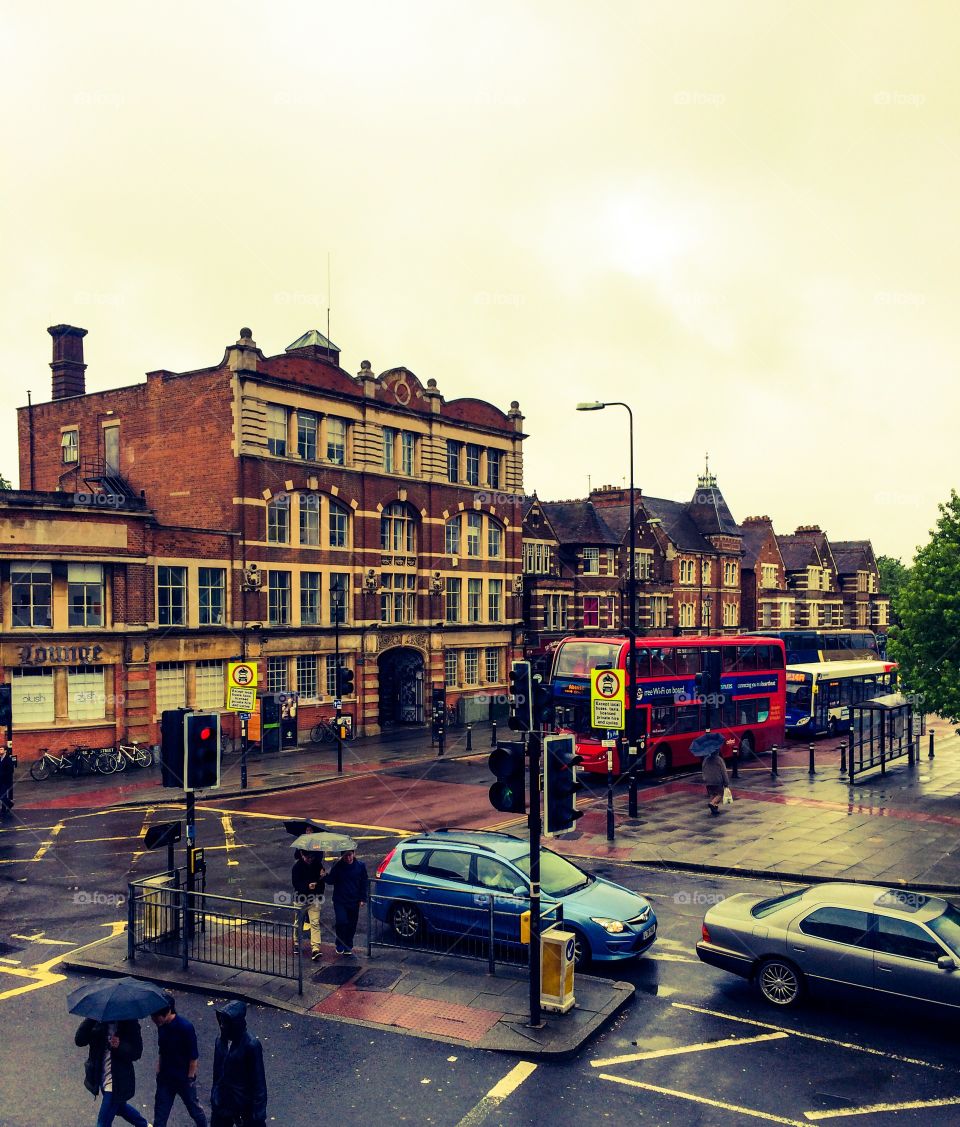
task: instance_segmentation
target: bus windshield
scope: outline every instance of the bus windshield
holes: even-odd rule
[[[556,656],[554,668],[554,676],[588,676],[595,668],[616,668],[621,647],[619,642],[613,643],[598,641],[587,642],[578,639],[574,644],[561,646]]]
[[[811,699],[812,676],[808,674],[802,674],[790,673],[786,684],[787,704],[790,708],[809,710],[811,706]]]

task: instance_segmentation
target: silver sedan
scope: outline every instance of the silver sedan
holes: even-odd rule
[[[808,990],[815,993],[843,989],[878,992],[887,997],[936,1004],[960,1011],[960,912],[944,899],[901,890],[846,883],[829,883],[766,899],[744,894],[733,895],[707,911],[697,952],[702,961],[753,981],[766,1001],[780,1007],[791,1006]]]

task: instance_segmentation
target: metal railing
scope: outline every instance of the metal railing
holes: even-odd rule
[[[306,906],[263,902],[186,889],[186,870],[176,869],[128,883],[128,960],[135,963],[137,952],[179,958],[185,970],[191,961],[297,981],[299,994],[303,992],[303,928]]]
[[[424,952],[487,962],[489,973],[495,974],[496,965],[527,966],[530,948],[520,940],[520,915],[531,907],[529,899],[502,893],[481,893],[469,890],[448,892],[446,899],[427,899],[419,894],[410,895],[389,883],[372,880],[367,904],[367,943],[369,955],[375,946]],[[543,928],[562,922],[562,905],[558,904],[543,913]]]

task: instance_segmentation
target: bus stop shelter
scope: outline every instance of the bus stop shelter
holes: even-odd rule
[[[923,712],[915,713],[913,699],[900,693],[890,693],[851,706],[850,749],[849,760],[849,783],[855,783],[857,776],[876,770],[885,775],[888,763],[906,758],[908,765],[913,765],[920,738],[925,730],[925,716]]]

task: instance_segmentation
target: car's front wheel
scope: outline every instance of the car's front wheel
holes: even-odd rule
[[[584,972],[589,965],[591,960],[591,951],[589,943],[586,937],[578,930],[573,928],[569,928],[574,937],[574,967],[576,972]]]
[[[767,958],[760,963],[755,974],[755,982],[761,994],[766,1001],[778,1007],[785,1008],[793,1005],[802,997],[803,981],[800,972],[788,961],[777,958]]]
[[[396,937],[402,942],[412,942],[420,935],[422,927],[422,918],[418,909],[413,905],[406,903],[398,903],[392,909],[390,915],[390,925]]]

